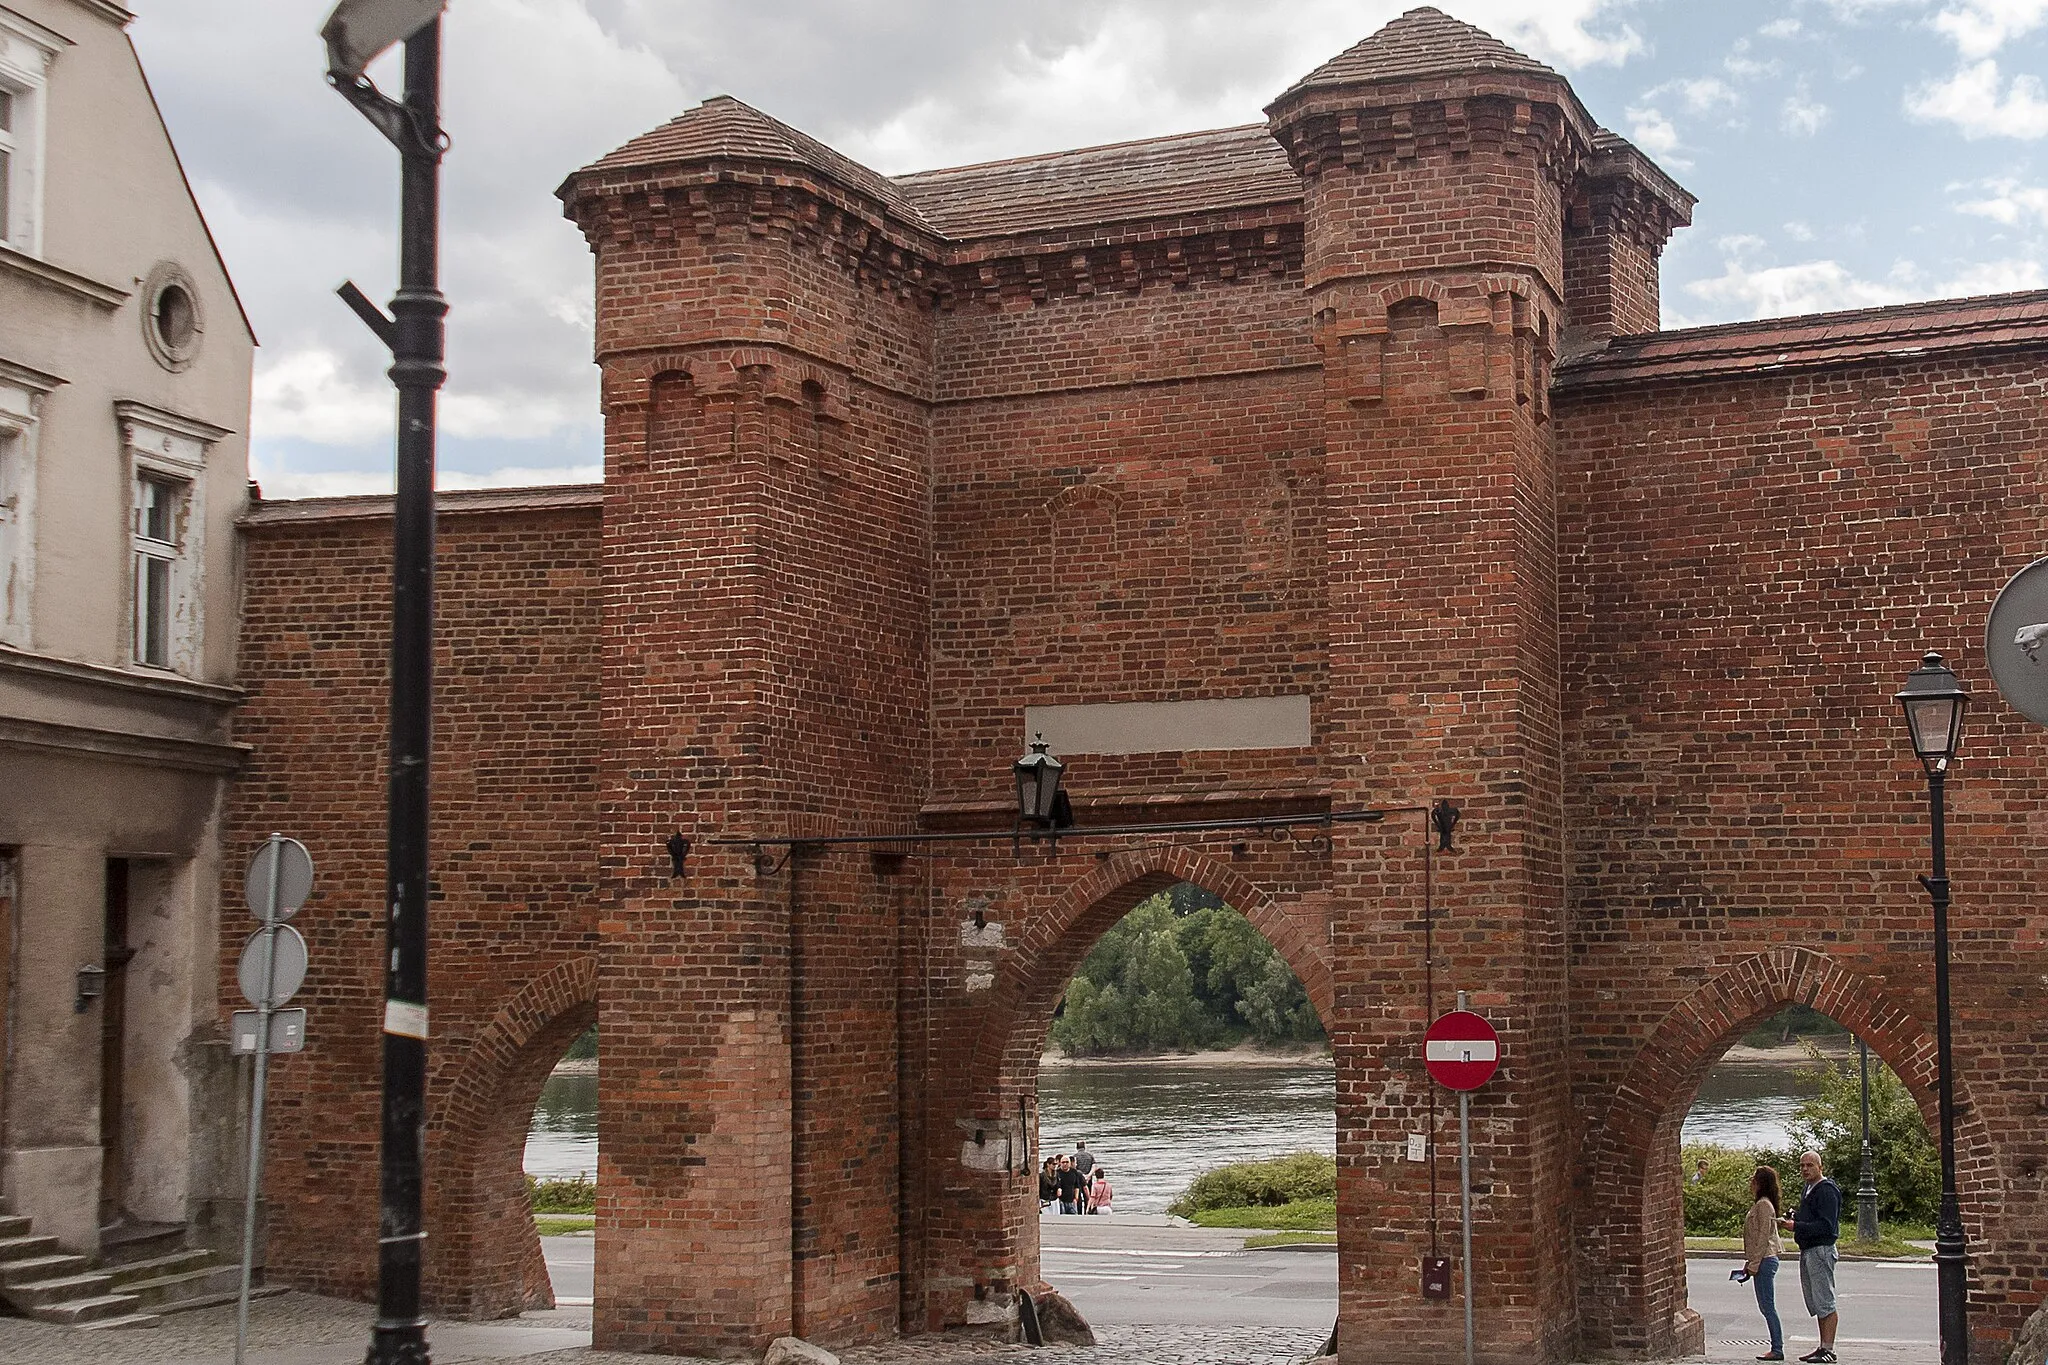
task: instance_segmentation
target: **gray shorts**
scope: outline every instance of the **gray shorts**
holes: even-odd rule
[[[1805,1248],[1800,1254],[1801,1286],[1807,1312],[1817,1318],[1836,1313],[1835,1275],[1837,1262],[1837,1247],[1833,1244]]]

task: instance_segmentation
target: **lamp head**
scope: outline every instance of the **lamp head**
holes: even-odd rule
[[[1970,698],[1938,652],[1925,653],[1920,667],[1909,674],[1904,688],[1894,697],[1901,704],[1914,751],[1930,776],[1943,774],[1959,749],[1963,720]]]

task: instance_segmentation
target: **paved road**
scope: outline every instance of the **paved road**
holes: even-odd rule
[[[1165,1220],[1047,1220],[1042,1226],[1043,1272],[1095,1325],[1107,1328],[1158,1326],[1235,1326],[1327,1330],[1337,1311],[1336,1257],[1328,1251],[1242,1251],[1242,1233],[1169,1226]],[[1842,1262],[1838,1278],[1844,1346],[1931,1346],[1936,1341],[1934,1269],[1926,1262]],[[1709,1346],[1725,1346],[1740,1357],[1747,1343],[1764,1339],[1751,1288],[1728,1282],[1729,1260],[1701,1258],[1688,1261],[1689,1301],[1705,1317]],[[572,1311],[588,1302],[591,1293],[593,1241],[587,1236],[542,1239],[560,1305]],[[1779,1283],[1779,1306],[1789,1342],[1803,1350],[1816,1339],[1812,1319],[1804,1314],[1796,1265],[1788,1263]]]
[[[1938,1342],[1935,1275],[1931,1262],[1878,1262],[1842,1261],[1837,1269],[1838,1303],[1841,1316],[1838,1345],[1880,1344],[1933,1345]],[[1733,1284],[1726,1277],[1736,1263],[1730,1260],[1696,1259],[1688,1261],[1688,1288],[1691,1305],[1705,1317],[1708,1341],[1765,1340],[1765,1329],[1750,1286]],[[1786,1261],[1777,1282],[1777,1304],[1788,1342],[1799,1347],[1791,1355],[1801,1354],[1818,1340],[1813,1319],[1806,1315],[1795,1261]]]

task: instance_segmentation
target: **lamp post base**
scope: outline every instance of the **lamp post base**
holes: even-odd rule
[[[1967,1253],[1965,1236],[1955,1195],[1948,1192],[1943,1196],[1937,1221],[1935,1260],[1937,1268],[1938,1310],[1941,1365],[1969,1365],[1969,1349],[1967,1311]]]

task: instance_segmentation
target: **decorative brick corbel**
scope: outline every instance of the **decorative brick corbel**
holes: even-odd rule
[[[1384,360],[1387,335],[1384,314],[1377,318],[1327,322],[1316,331],[1315,339],[1324,356],[1326,400],[1341,402],[1357,408],[1384,400]]]
[[[1491,336],[1493,319],[1490,301],[1484,296],[1457,295],[1439,301],[1438,327],[1446,342],[1448,392],[1454,396],[1472,397],[1483,396],[1488,392],[1488,344]]]

